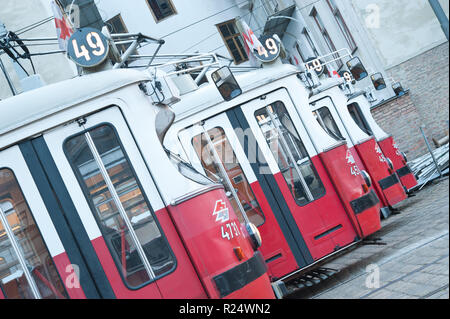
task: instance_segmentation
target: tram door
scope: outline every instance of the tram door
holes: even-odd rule
[[[250,222],[257,226],[263,238],[261,250],[269,269],[269,275],[279,278],[304,266],[311,262],[308,252],[299,247],[290,231],[289,226],[281,216],[281,209],[274,196],[266,196],[264,184],[259,182],[245,153],[239,141],[244,135],[244,131],[235,131],[226,113],[222,113],[199,124],[181,131],[178,136],[182,145],[192,164],[197,170],[201,171],[214,180],[224,184],[229,199],[242,224]]]
[[[333,100],[329,97],[325,97],[321,99],[316,101],[311,104],[311,108],[315,117],[324,130],[331,136],[337,140],[346,140],[349,145],[347,146],[352,154],[356,164],[360,170],[367,170],[356,150],[354,146],[351,138],[342,122],[335,108]]]
[[[69,260],[64,252],[64,248],[57,233],[29,169],[19,146],[14,146],[0,152],[0,299],[50,299],[85,298],[83,290],[75,287],[66,290],[67,269],[71,273]]]
[[[131,133],[118,107],[111,107],[105,110],[44,134],[44,140],[49,152],[48,156],[40,155],[41,163],[50,157],[61,176],[62,188],[67,188],[69,205],[64,199],[64,195],[60,195],[60,200],[66,209],[65,213],[71,230],[74,234],[87,265],[87,270],[96,281],[95,285],[103,297],[112,298],[202,298],[206,296],[196,273],[169,217],[156,187]],[[54,187],[58,188],[56,181]]]
[[[268,173],[272,175],[276,182],[275,187],[281,191],[282,197],[289,209],[314,259],[323,257],[355,241],[357,234],[337,193],[318,156],[305,128],[301,124],[301,120],[286,89],[281,89],[241,106],[244,117],[236,116],[241,123],[247,125],[255,135],[256,140],[267,161]]]
[[[180,139],[187,153],[191,153],[188,148],[192,145],[199,167],[203,167],[206,173],[224,181],[239,211],[244,211],[243,218],[247,218],[259,227],[263,240],[262,252],[268,260],[269,270],[272,251],[285,247],[286,241],[300,268],[354,241],[356,234],[337,195],[323,169],[314,164],[293,124],[291,117],[295,112],[286,91],[271,94],[207,120],[201,125],[192,127],[180,133]],[[282,116],[287,120],[283,123],[278,120],[278,116]],[[311,142],[307,141],[308,148],[312,149]],[[276,110],[282,113],[272,113]]]

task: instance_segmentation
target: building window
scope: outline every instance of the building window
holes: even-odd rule
[[[77,6],[79,10],[79,21],[71,21],[74,22],[79,22],[74,24],[76,28],[82,28],[91,27],[100,31],[104,25],[103,21],[94,0],[58,0],[67,12],[72,6],[72,11],[74,6]],[[73,14],[73,10],[72,12],[70,13]]]
[[[248,57],[244,48],[244,43],[241,34],[237,30],[236,23],[234,19],[217,25],[217,27],[227,48],[235,63],[235,64],[239,64],[248,61]]]
[[[311,50],[315,56],[315,57],[319,57],[320,55],[320,54],[317,49],[307,29],[305,27],[302,32],[302,33],[306,40]]]
[[[177,14],[177,12],[171,0],[146,0],[157,23],[173,15]]]
[[[328,31],[327,31],[323,22],[316,9],[314,8],[311,13],[311,15],[315,21],[318,27],[318,28],[324,39],[330,52],[335,52],[337,51],[335,46],[329,35]],[[340,58],[339,54],[335,53],[337,54],[333,54],[333,56],[336,60],[336,61],[338,68],[340,68],[344,65]]]
[[[128,33],[128,30],[120,14],[119,14],[105,22],[106,25],[111,34],[115,34]],[[132,43],[127,43],[129,44],[121,44],[117,45],[117,47],[122,54],[126,51],[131,44]]]
[[[357,46],[352,35],[351,34],[338,8],[335,3],[335,0],[327,0],[327,2],[338,24],[340,29],[348,44],[351,51],[354,52],[357,48]]]
[[[305,41],[300,42],[302,43],[297,42],[295,46],[297,51],[302,59],[304,63],[309,59],[312,58],[316,58],[320,56],[320,55],[312,39],[309,34],[308,30],[305,28],[301,31]]]
[[[299,44],[297,43],[296,42],[295,47],[301,58],[304,63],[307,59],[305,55],[300,48]]]

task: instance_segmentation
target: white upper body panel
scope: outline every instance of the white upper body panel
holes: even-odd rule
[[[178,139],[178,133],[185,128],[222,113],[235,107],[248,103],[253,100],[281,89],[286,89],[290,102],[294,104],[301,122],[296,120],[295,125],[303,125],[310,137],[313,145],[308,150],[311,157],[341,143],[329,136],[323,129],[314,119],[309,107],[308,98],[309,93],[297,76],[299,69],[291,65],[284,64],[278,65],[271,67],[267,67],[250,72],[236,75],[236,79],[242,90],[243,94],[228,102],[224,101],[216,87],[212,84],[205,84],[197,90],[181,97],[181,101],[173,106],[176,116],[175,124],[171,128],[168,133],[165,144],[168,148],[178,153],[183,156],[182,148],[180,147]]]
[[[326,89],[315,95],[310,98],[310,103],[313,103],[325,98],[329,97],[332,101],[336,112],[338,117],[334,119],[336,122],[340,121],[345,128],[345,132],[340,132],[343,134],[348,136],[344,136],[347,140],[349,147],[360,144],[370,139],[371,137],[361,130],[357,124],[356,124],[348,110],[348,98],[344,93],[339,87],[337,82],[336,85],[332,86],[331,85]]]
[[[133,70],[122,69],[101,72],[72,79],[27,92],[0,102],[0,110],[2,115],[0,119],[0,151],[27,139],[50,132],[79,118],[88,116],[113,105],[118,106],[139,150],[164,202],[153,208],[156,210],[166,206],[176,199],[205,187],[184,177],[171,162],[159,141],[155,128],[155,119],[159,109],[139,88],[137,84],[151,80],[146,73]],[[125,145],[125,150],[133,149]],[[108,123],[108,117],[103,120]]]

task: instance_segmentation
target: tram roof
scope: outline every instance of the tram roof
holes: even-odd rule
[[[229,102],[225,102],[214,84],[205,84],[198,89],[182,96],[181,101],[171,106],[177,115],[177,120],[196,112],[198,112],[215,105],[222,103],[236,103],[233,101]],[[240,74],[235,74],[236,80],[240,86],[244,94],[252,90],[263,86],[272,82],[298,73],[299,69],[293,65],[285,64],[280,64],[269,67],[258,69]]]
[[[349,101],[358,97],[362,95],[365,95],[366,92],[361,90],[360,91],[356,91],[356,92],[349,96],[348,95],[348,99]]]
[[[121,69],[119,70],[110,70],[77,77],[46,86],[0,101],[0,136],[5,134],[12,130],[36,121],[43,118],[64,110],[75,105],[135,83],[150,80],[149,76],[143,72],[127,69]]]

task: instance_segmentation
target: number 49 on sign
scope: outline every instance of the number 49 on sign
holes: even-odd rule
[[[109,50],[108,41],[102,33],[92,28],[84,28],[76,31],[69,40],[68,51],[69,57],[78,65],[82,67],[93,67],[102,63],[107,57]]]

